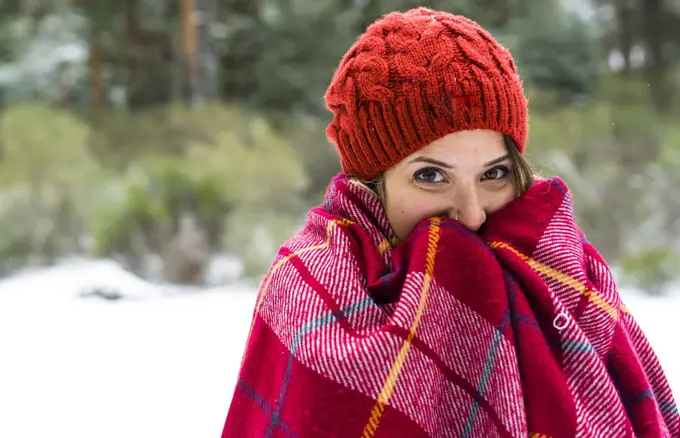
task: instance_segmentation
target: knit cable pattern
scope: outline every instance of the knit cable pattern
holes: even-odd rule
[[[475,22],[465,17],[418,7],[405,13],[394,12],[371,24],[357,40],[340,62],[325,96],[327,105],[334,117],[327,129],[327,134],[338,150],[344,172],[369,181],[417,150],[450,133],[474,129],[489,129],[509,135],[523,154],[527,136],[527,103],[515,63],[508,51]]]

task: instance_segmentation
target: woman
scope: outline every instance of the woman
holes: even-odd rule
[[[371,25],[342,59],[325,97],[334,117],[327,131],[341,158],[343,173],[331,181],[324,204],[311,211],[304,229],[284,244],[261,286],[239,378],[222,437],[680,437],[680,417],[665,376],[646,339],[622,303],[607,265],[575,225],[568,188],[558,179],[534,178],[523,156],[527,133],[527,104],[513,58],[487,32],[465,17],[419,8],[403,13],[390,13]]]

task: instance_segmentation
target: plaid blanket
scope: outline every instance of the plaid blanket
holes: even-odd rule
[[[425,220],[397,246],[379,202],[370,192],[340,175],[330,184],[325,204],[311,211],[304,230],[284,244],[261,286],[237,384],[222,436],[232,438],[263,437],[670,437],[680,437],[680,417],[666,378],[649,344],[621,300],[607,265],[575,224],[569,192],[560,179],[542,179],[527,193],[488,219],[482,234],[471,233],[454,220],[437,218]]]

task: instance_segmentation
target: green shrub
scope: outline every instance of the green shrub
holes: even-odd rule
[[[104,207],[95,218],[94,237],[97,255],[116,255],[125,259],[129,267],[140,273],[144,271],[144,260],[149,254],[158,255],[167,263],[177,264],[177,257],[170,254],[168,248],[175,248],[184,225],[190,224],[207,242],[212,253],[226,249],[242,257],[250,268],[247,273],[262,273],[262,265],[271,262],[272,250],[262,251],[262,244],[254,243],[258,235],[284,234],[277,229],[304,210],[301,194],[306,188],[307,180],[304,165],[283,137],[261,116],[240,114],[241,121],[237,129],[223,129],[215,135],[214,141],[199,141],[189,144],[182,155],[162,154],[149,154],[139,159],[131,166],[126,181],[125,193],[121,201]],[[227,221],[232,216],[243,218],[244,222]],[[269,220],[272,215],[278,219]]]
[[[624,282],[640,288],[652,294],[657,295],[662,294],[671,283],[678,280],[678,275],[680,264],[680,253],[667,246],[654,246],[638,252],[634,254],[630,254],[624,257],[621,264],[622,274]]]
[[[13,260],[13,265],[19,266],[26,263],[48,263],[58,256],[83,252],[82,241],[89,214],[98,197],[106,176],[98,162],[89,153],[89,143],[90,130],[87,124],[69,112],[54,108],[45,103],[30,102],[6,108],[0,116],[0,197],[4,206],[0,211],[0,249],[5,260]]]
[[[92,226],[94,245],[93,251],[96,256],[109,256],[115,254],[130,256],[137,252],[143,252],[135,256],[142,256],[144,252],[150,251],[153,246],[153,238],[159,227],[168,222],[169,216],[166,208],[160,200],[151,196],[147,188],[138,182],[130,182],[125,189],[125,194],[123,202],[113,202],[103,206],[94,216]]]
[[[302,226],[304,217],[287,214],[275,214],[271,212],[250,213],[240,210],[231,215],[229,219],[229,228],[230,232],[227,238],[228,248],[240,257],[244,267],[244,276],[255,279],[265,274],[272,262],[281,245],[289,238]]]
[[[40,206],[30,202],[26,187],[22,189],[16,187],[11,190],[4,190],[0,195],[0,244],[0,275],[5,275],[16,269],[39,261],[35,254],[43,253],[41,242],[45,239],[40,234],[37,225],[45,215]]]

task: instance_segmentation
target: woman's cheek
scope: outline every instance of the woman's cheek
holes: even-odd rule
[[[422,199],[416,198],[411,198],[407,201],[401,199],[394,213],[398,216],[396,222],[400,223],[400,228],[405,231],[408,229],[408,233],[421,221],[434,216],[440,214],[432,203]]]
[[[489,214],[493,214],[499,211],[516,199],[515,188],[511,187],[504,190],[504,192],[495,195],[490,203],[487,213]]]

